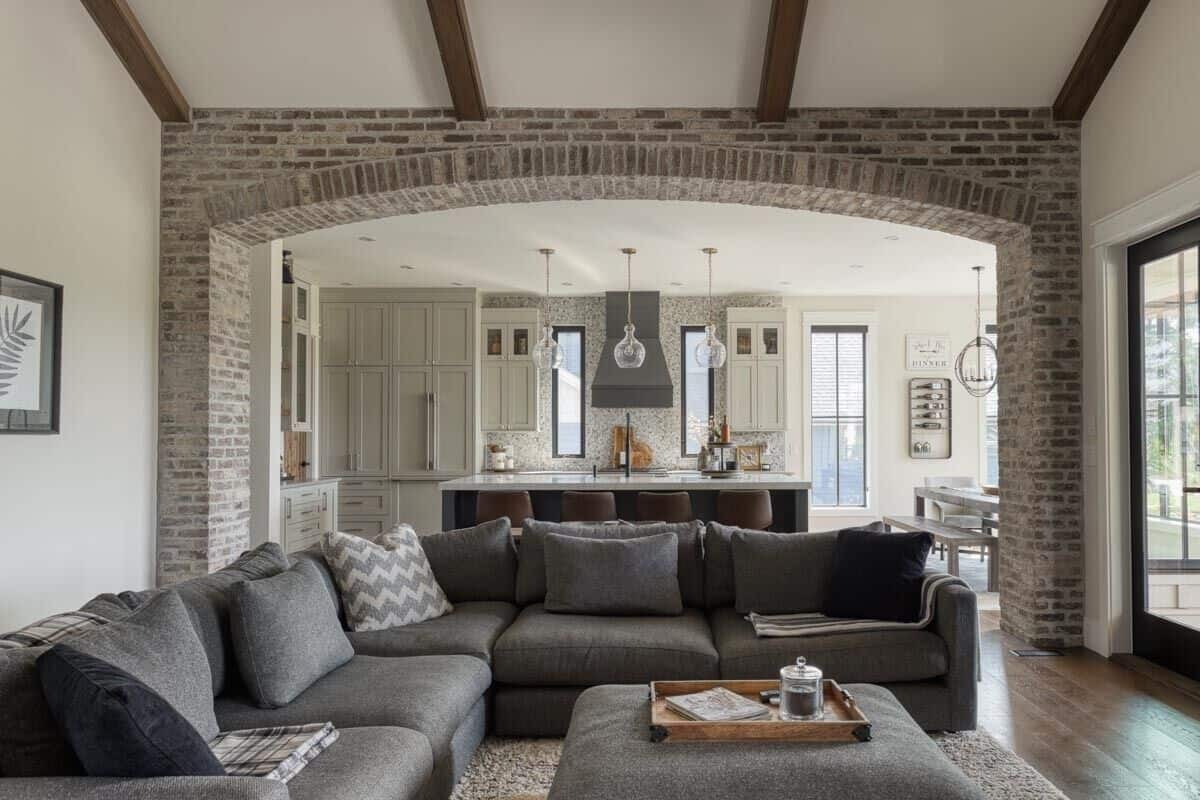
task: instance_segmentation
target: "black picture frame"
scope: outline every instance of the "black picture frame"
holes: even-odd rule
[[[42,306],[39,381],[39,407],[35,409],[6,408],[4,396],[0,396],[0,434],[60,434],[61,413],[63,285],[0,268],[0,298],[9,297],[22,301],[38,303]],[[0,337],[3,336],[3,320],[0,318]]]

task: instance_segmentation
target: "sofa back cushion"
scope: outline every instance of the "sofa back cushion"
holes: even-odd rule
[[[64,642],[83,654],[108,663],[130,674],[159,694],[186,719],[207,742],[218,733],[213,701],[212,682],[207,656],[183,602],[175,592],[162,592],[124,619],[68,639]]]
[[[689,607],[704,607],[704,560],[701,531],[703,524],[697,521],[684,523],[616,524],[578,524],[525,520],[522,526],[522,534],[518,557],[516,589],[516,601],[519,606],[542,602],[546,595],[546,570],[544,544],[547,535],[552,534],[589,539],[631,539],[666,533],[675,533],[678,542],[677,577],[683,605]]]
[[[158,693],[129,673],[101,659],[87,655],[66,644],[57,644],[37,659],[39,675],[52,714],[89,776],[140,778],[175,776],[224,776],[226,772],[203,737],[177,710]]]
[[[48,651],[47,647],[21,647],[13,649],[0,650],[0,775],[11,778],[80,775],[84,774],[82,767],[52,715],[43,691],[36,663],[39,656]]]
[[[754,612],[765,614],[819,612],[824,606],[832,574],[833,554],[838,534],[833,532],[809,533],[775,533],[740,529],[733,532],[730,541],[733,557],[736,611],[743,614]]]
[[[450,602],[491,601],[514,602],[518,559],[511,533],[511,524],[509,518],[503,517],[468,528],[424,535],[419,540],[433,570],[435,576]]]
[[[241,676],[251,697],[261,708],[278,708],[287,704],[315,682],[353,657],[354,651],[343,630],[317,567],[310,560],[301,560],[281,574],[256,581],[244,581],[231,587],[231,631]]]
[[[550,533],[544,541],[547,587],[545,607],[548,612],[622,616],[672,616],[682,614],[683,608],[677,576],[679,544],[674,532],[629,539],[587,539]]]
[[[832,579],[823,611],[827,616],[872,619],[910,623],[918,621],[921,614],[921,596],[927,558],[934,541],[928,532],[883,532],[875,530],[854,529],[839,532],[833,554]]]
[[[301,562],[311,563],[316,569],[336,611],[340,623],[344,629],[348,629],[345,618],[345,614],[339,590],[333,574],[325,560],[320,542],[306,549],[290,553],[289,557],[292,567]]]

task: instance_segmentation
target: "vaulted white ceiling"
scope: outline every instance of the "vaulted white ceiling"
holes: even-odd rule
[[[596,200],[548,202],[477,207],[369,221],[314,232],[286,240],[301,275],[323,286],[474,286],[490,292],[543,293],[545,264],[537,248],[554,247],[551,288],[555,295],[592,294],[625,288],[624,245],[639,248],[633,260],[633,288],[682,295],[704,295],[707,275],[702,247],[714,245],[714,292],[721,294],[750,292],[790,295],[880,295],[965,296],[975,294],[974,264],[984,264],[984,293],[994,294],[995,247],[944,233],[881,221],[804,211],[716,203]]]
[[[486,96],[489,106],[612,107],[751,107],[756,103],[770,0],[465,0]],[[189,102],[196,107],[385,106],[448,106],[449,96],[425,0],[128,0]],[[1098,16],[1104,0],[810,0],[792,98],[792,106],[923,106],[1050,105]]]

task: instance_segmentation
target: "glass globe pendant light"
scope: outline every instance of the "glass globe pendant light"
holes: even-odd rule
[[[545,258],[545,271],[547,312],[543,318],[543,325],[540,339],[534,345],[531,355],[532,360],[539,370],[556,369],[562,365],[564,357],[563,352],[558,343],[553,336],[553,329],[549,322],[550,270],[550,257],[555,251],[549,248],[542,248],[538,250]]]
[[[997,383],[998,361],[997,350],[990,340],[982,336],[981,319],[981,276],[984,266],[971,267],[977,274],[976,337],[964,347],[956,359],[955,368],[956,377],[970,395],[982,398],[992,391]]]
[[[628,247],[620,251],[626,255],[627,263],[627,322],[624,328],[625,336],[616,345],[614,349],[614,356],[617,366],[623,369],[640,368],[645,360],[646,352],[645,346],[635,338],[635,327],[632,322],[631,299],[631,256],[636,253],[636,249]]]
[[[714,369],[722,367],[725,363],[727,355],[727,348],[719,339],[716,334],[716,324],[711,322],[705,326],[705,337],[695,348],[694,355],[697,365],[703,368]],[[708,263],[708,299],[710,318],[713,312],[712,301],[712,256],[718,252],[716,248],[706,247],[701,250],[707,255]]]

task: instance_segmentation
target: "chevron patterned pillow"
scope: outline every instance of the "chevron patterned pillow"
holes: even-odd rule
[[[322,540],[323,556],[337,582],[350,628],[355,631],[380,630],[412,624],[441,616],[452,611],[453,607],[438,584],[415,531],[408,525],[400,525],[380,539],[386,538],[386,547],[356,536],[335,532],[326,533]]]

